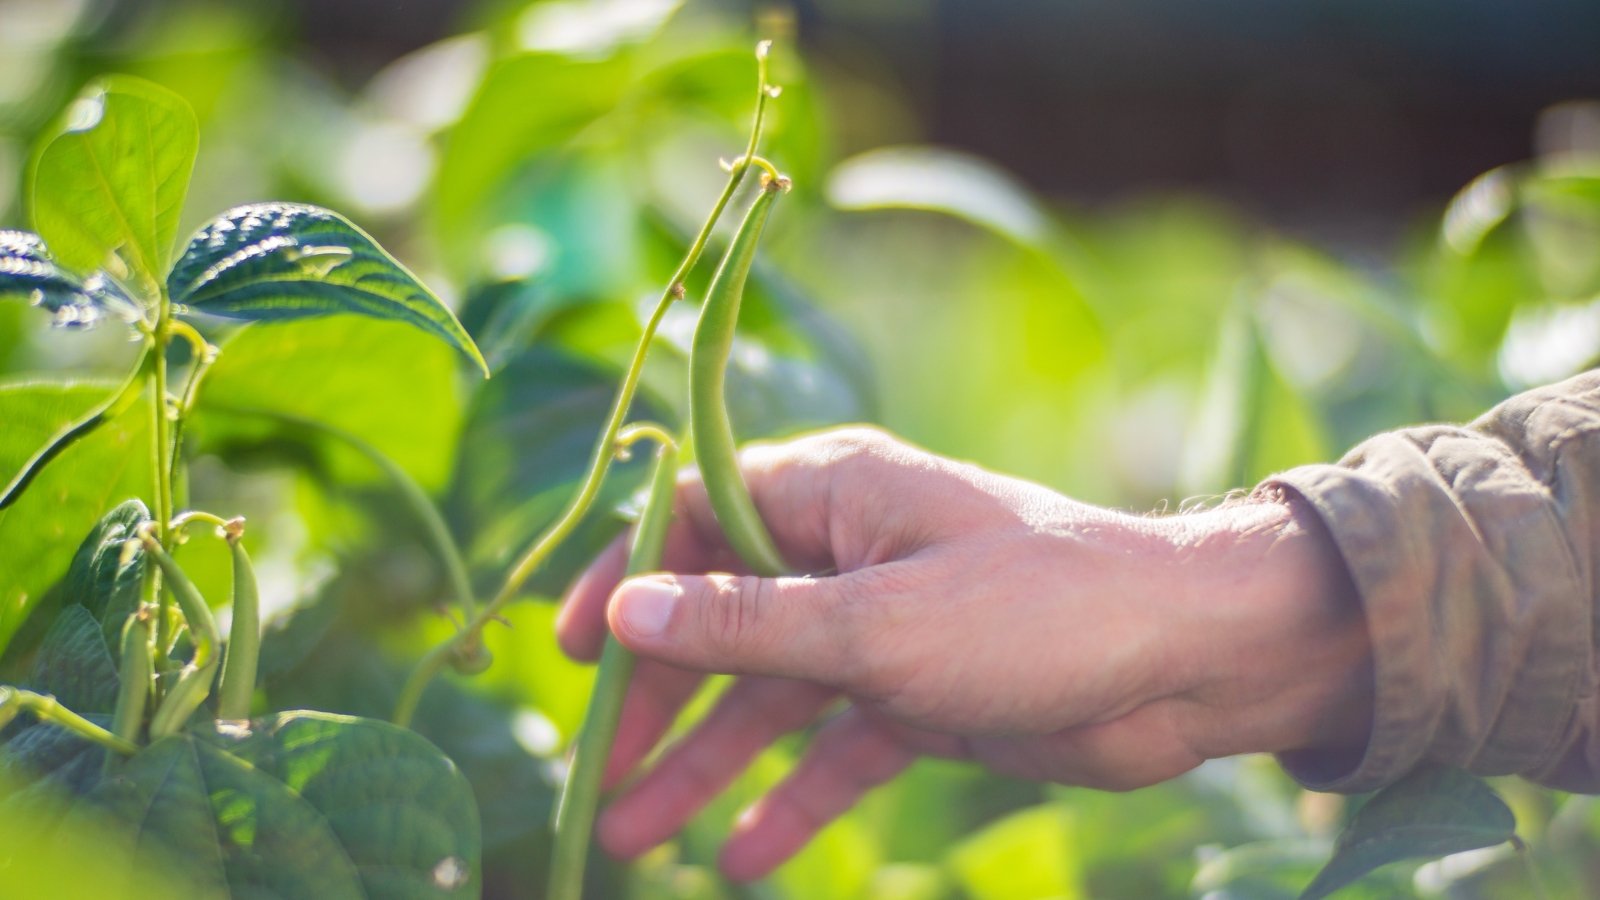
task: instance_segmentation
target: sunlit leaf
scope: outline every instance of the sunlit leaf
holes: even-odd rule
[[[1333,856],[1301,896],[1301,900],[1315,900],[1355,881],[1380,866],[1405,859],[1432,858],[1498,844],[1515,839],[1516,821],[1510,809],[1484,781],[1453,768],[1425,767],[1375,794],[1355,815],[1337,840]]]
[[[617,106],[626,87],[627,70],[625,53],[595,61],[580,61],[558,53],[534,52],[513,56],[493,64],[461,119],[446,133],[446,142],[433,193],[436,232],[453,257],[475,258],[482,224],[493,216],[513,175],[524,163],[565,144],[585,127]]]
[[[81,540],[109,508],[128,496],[149,496],[152,475],[149,452],[147,400],[134,407],[68,448],[43,471],[15,503],[0,512],[0,651],[51,586],[63,576]],[[108,385],[38,382],[0,385],[0,471],[0,477],[10,477],[52,435],[96,405],[115,388]]]
[[[830,201],[839,208],[855,210],[889,208],[922,209],[946,213],[995,231],[1023,245],[1038,245],[1051,231],[1049,217],[1023,185],[990,162],[957,151],[931,146],[902,146],[872,150],[839,163],[828,177],[827,194]]]
[[[183,98],[150,82],[119,75],[92,83],[69,108],[57,130],[45,138],[34,163],[29,204],[35,227],[64,266],[78,273],[125,267],[133,281],[150,290],[159,284],[168,267],[198,145],[198,128],[194,114]]]
[[[230,453],[283,440],[327,448],[334,478],[345,484],[381,483],[383,475],[358,454],[277,422],[247,415],[252,410],[285,413],[335,426],[371,444],[427,488],[438,488],[449,478],[462,416],[455,360],[447,347],[407,325],[358,317],[337,317],[301,322],[290,328],[251,325],[226,340],[201,394],[197,430],[203,446]]]
[[[446,341],[488,373],[480,353],[451,311],[407,270],[356,226],[332,211],[302,204],[257,204],[232,209],[211,222],[194,237],[171,273],[168,286],[172,301],[201,312],[248,320],[283,320],[348,313],[405,322]]]
[[[682,0],[551,0],[529,6],[517,22],[518,40],[525,49],[567,54],[579,57],[599,57],[624,44],[640,42],[655,34],[682,4]]]

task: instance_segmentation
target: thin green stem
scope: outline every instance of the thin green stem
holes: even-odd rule
[[[220,354],[219,348],[207,342],[193,326],[181,320],[173,319],[170,323],[171,332],[186,339],[191,347],[191,360],[183,392],[174,410],[169,465],[169,483],[177,483],[177,464],[181,454],[184,429],[188,416],[196,403],[200,386],[207,372]]]
[[[154,511],[157,539],[163,547],[170,542],[170,522],[173,510],[170,423],[167,404],[167,349],[171,339],[168,324],[168,305],[164,293],[152,337],[152,369],[150,377],[153,482],[155,486]],[[167,668],[167,655],[174,639],[171,598],[157,588],[156,666],[159,671]]]
[[[638,387],[644,362],[659,324],[672,303],[685,293],[685,280],[698,262],[718,220],[757,157],[756,151],[764,124],[767,102],[771,95],[766,79],[766,56],[770,41],[757,45],[758,85],[756,110],[746,152],[732,164],[726,185],[648,318],[593,451],[583,482],[561,514],[527,549],[512,568],[498,593],[454,635],[429,650],[416,664],[402,688],[392,721],[408,726],[424,689],[458,650],[480,640],[481,630],[517,596],[526,582],[577,526],[593,505],[615,452],[617,436]]]
[[[0,728],[20,711],[30,712],[41,721],[53,724],[115,752],[130,756],[138,751],[137,745],[80,716],[59,703],[53,696],[0,685]]]
[[[608,634],[590,700],[555,815],[555,840],[547,898],[551,900],[580,900],[583,875],[604,775],[635,660],[633,654]],[[659,568],[666,533],[670,524],[676,481],[677,459],[676,444],[663,432],[650,490],[634,534],[626,572],[629,577]]]

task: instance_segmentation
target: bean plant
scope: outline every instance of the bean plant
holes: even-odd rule
[[[454,314],[405,267],[339,213],[309,205],[266,202],[228,210],[200,229],[174,258],[175,233],[198,143],[196,120],[180,98],[148,82],[116,76],[90,85],[37,153],[30,201],[36,232],[0,232],[0,296],[28,301],[64,326],[125,328],[142,349],[127,378],[40,447],[0,491],[0,510],[14,503],[75,443],[126,416],[147,416],[149,495],[117,503],[84,540],[63,579],[58,608],[36,649],[28,686],[0,686],[0,726],[27,713],[24,727],[6,740],[8,762],[44,786],[67,789],[40,816],[46,828],[72,828],[75,817],[105,816],[117,838],[109,865],[130,864],[152,846],[196,864],[183,873],[203,893],[330,897],[469,896],[479,891],[479,823],[471,789],[447,756],[408,728],[426,687],[444,667],[475,675],[492,664],[481,635],[595,504],[611,462],[644,439],[657,444],[656,465],[630,554],[631,572],[658,566],[675,484],[679,439],[662,425],[626,421],[654,333],[669,306],[686,296],[686,283],[722,214],[751,170],[762,172],[755,200],[710,287],[695,342],[689,391],[703,472],[732,541],[765,571],[776,557],[738,472],[721,388],[740,301],[762,225],[789,181],[757,153],[766,105],[779,91],[766,80],[767,43],[760,44],[756,116],[744,154],[726,164],[729,179],[647,322],[593,452],[587,474],[560,516],[518,559],[493,597],[480,605],[460,551],[429,497],[401,468],[351,434],[335,434],[382,468],[421,526],[449,579],[460,627],[419,660],[400,688],[391,722],[310,711],[262,709],[254,702],[262,640],[259,590],[244,542],[246,518],[183,507],[183,435],[221,349],[208,335],[230,320],[258,328],[289,328],[310,317],[358,315],[404,323],[451,345],[487,377],[488,363]],[[610,642],[558,810],[548,897],[579,898],[601,776],[631,668],[627,653]],[[181,561],[185,542],[213,539],[226,543],[232,570],[227,634]],[[32,802],[25,790],[6,802]],[[23,616],[8,610],[13,632]]]
[[[11,682],[0,686],[0,822],[27,821],[26,852],[45,853],[57,837],[93,836],[77,880],[131,896],[446,897],[490,893],[558,898],[620,896],[628,873],[596,865],[590,845],[604,770],[634,660],[608,638],[570,756],[552,772],[560,784],[545,845],[519,879],[486,884],[485,858],[547,785],[530,779],[504,722],[458,685],[520,676],[533,661],[490,654],[494,633],[517,615],[516,600],[554,590],[580,560],[632,518],[627,569],[633,575],[658,567],[678,467],[695,461],[726,539],[753,573],[789,573],[737,470],[735,423],[729,415],[741,303],[750,282],[780,290],[755,259],[764,228],[791,181],[760,153],[770,103],[781,92],[767,81],[766,44],[760,45],[750,133],[698,230],[664,242],[684,252],[644,313],[615,385],[545,356],[505,363],[499,348],[536,326],[487,286],[467,301],[460,319],[420,279],[345,216],[307,203],[258,203],[224,211],[179,247],[178,228],[200,140],[186,102],[152,83],[118,75],[92,83],[39,142],[27,177],[32,231],[0,231],[0,300],[29,302],[65,330],[117,330],[137,348],[134,362],[115,382],[55,379],[0,385],[4,427],[49,437],[15,458],[0,454],[0,534],[14,540],[5,562],[21,566],[15,600],[0,607],[0,647]],[[462,543],[451,511],[390,447],[322,418],[258,402],[261,386],[282,382],[315,393],[281,345],[340,358],[326,365],[353,371],[368,353],[427,339],[449,347],[480,387],[476,402],[513,404],[493,391],[522,364],[551,393],[607,406],[578,478],[528,500],[543,524],[529,540],[519,526],[487,527],[495,553]],[[306,464],[335,483],[354,465],[379,474],[383,486],[371,503],[427,554],[441,600],[429,646],[402,645],[403,667],[339,642],[336,602],[295,603],[255,578],[253,508],[198,509],[189,496],[212,474],[197,470],[196,433],[254,448],[292,433],[339,449]],[[1427,769],[1364,802],[1327,855],[1326,845],[1251,847],[1201,863],[1192,889],[1281,896],[1281,871],[1304,872],[1304,897],[1338,891],[1385,863],[1509,843],[1521,853],[1510,809],[1486,783],[1450,769]],[[680,370],[650,386],[647,359],[673,307],[699,302]],[[1061,832],[1051,804],[1016,811],[956,851],[985,859],[984,841]],[[701,296],[690,297],[694,274],[727,207],[749,195],[749,206]],[[96,522],[63,566],[35,565],[29,535],[78,540],[84,511]],[[1242,441],[1257,444],[1272,395],[1243,389]],[[1239,318],[1242,352],[1258,369],[1268,365],[1253,316]],[[359,685],[365,716],[327,713],[344,681]],[[336,600],[374,587],[340,590],[361,561],[348,558],[323,592]],[[453,226],[466,219],[461,183],[440,205]],[[726,896],[732,886],[677,886],[681,896]],[[1232,482],[1249,476],[1249,448],[1230,456]],[[484,790],[473,780],[486,772],[525,791]],[[306,527],[342,528],[339,511],[322,509]],[[901,888],[883,896],[955,896],[939,888]],[[648,474],[627,460],[653,446]],[[460,140],[451,153],[497,153]],[[544,431],[516,451],[537,456]],[[516,61],[548,77],[538,58]],[[328,389],[329,402],[363,403]]]

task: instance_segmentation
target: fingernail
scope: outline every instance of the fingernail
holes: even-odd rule
[[[678,584],[657,579],[632,582],[625,590],[621,599],[621,619],[627,630],[638,637],[656,637],[665,631],[681,592]]]

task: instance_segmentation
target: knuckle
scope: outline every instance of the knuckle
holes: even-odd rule
[[[749,646],[764,626],[765,611],[768,607],[773,583],[769,580],[749,575],[724,579],[717,585],[706,621],[707,639],[713,651],[724,657],[737,657],[748,652]]]

